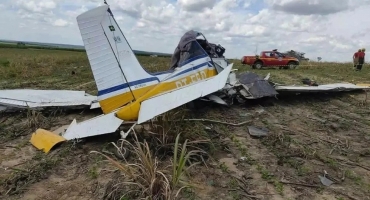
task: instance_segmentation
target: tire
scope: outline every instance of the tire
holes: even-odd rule
[[[288,62],[288,64],[287,68],[290,69],[296,69],[297,65],[295,62]]]
[[[123,147],[121,149],[118,149],[114,146],[111,144],[110,143],[107,150],[117,158],[123,160],[123,159],[127,159],[129,158],[131,154],[130,149],[129,147]],[[118,141],[116,144],[119,148],[121,147],[121,146]]]
[[[113,152],[115,156],[119,159],[128,159],[130,155],[130,150],[128,148],[122,147],[122,149],[118,150],[118,149],[114,147]]]
[[[263,63],[259,61],[258,61],[254,63],[254,69],[262,69],[263,65]]]

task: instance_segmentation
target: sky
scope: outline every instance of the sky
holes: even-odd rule
[[[281,51],[295,50],[306,53],[305,56],[311,60],[317,60],[317,57],[322,57],[322,61],[346,62],[352,61],[352,54],[360,48],[368,48],[370,41],[370,37],[366,35],[370,30],[370,0],[107,0],[114,15],[120,27],[133,49],[137,50],[167,53],[173,53],[182,35],[189,30],[195,30],[203,33],[209,42],[223,45],[226,50],[225,57],[239,59],[245,55],[254,55],[256,51],[277,49]],[[0,39],[82,45],[82,39],[76,21],[78,15],[88,10],[103,4],[103,0],[0,0]]]

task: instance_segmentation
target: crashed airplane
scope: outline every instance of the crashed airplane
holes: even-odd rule
[[[278,94],[274,87],[267,81],[269,75],[264,79],[252,73],[243,73],[237,80],[233,64],[227,61],[223,55],[225,50],[222,46],[209,43],[202,33],[194,31],[188,31],[182,37],[171,59],[171,66],[168,71],[153,73],[147,72],[140,64],[114,17],[108,5],[103,5],[87,11],[77,17],[77,23],[81,34],[98,92],[97,99],[103,114],[94,118],[78,123],[74,120],[66,129],[55,133],[40,128],[31,136],[31,142],[36,148],[41,149],[46,153],[54,146],[63,141],[83,138],[115,132],[124,121],[133,121],[140,124],[168,111],[197,99],[205,100],[227,105],[225,99],[237,99],[240,103],[247,99],[253,99],[274,96]],[[127,133],[121,133],[123,138]],[[282,90],[287,89],[279,85]]]
[[[48,152],[55,144],[67,140],[82,138],[109,133],[116,131],[123,121],[135,121],[140,124],[170,110],[200,98],[223,104],[228,104],[221,99],[238,96],[242,93],[244,97],[253,98],[251,94],[246,91],[247,87],[236,80],[235,70],[232,69],[233,64],[228,62],[223,55],[225,49],[220,46],[208,42],[202,33],[194,31],[188,31],[181,39],[171,59],[171,66],[168,71],[153,73],[147,72],[140,64],[114,17],[108,5],[103,5],[85,12],[77,17],[77,23],[81,34],[88,58],[98,90],[97,99],[104,114],[88,120],[78,123],[74,120],[64,133],[59,135],[42,129],[37,130],[32,136],[31,143],[38,148]],[[264,94],[268,96],[277,95],[275,91],[271,94]]]

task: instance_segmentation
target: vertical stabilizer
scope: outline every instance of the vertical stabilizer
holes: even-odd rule
[[[116,22],[108,5],[103,5],[88,11],[78,16],[77,21],[86,51],[98,90],[98,100],[104,113],[108,113],[140,97],[145,91],[141,88],[150,88],[148,86],[157,84],[159,82],[158,78],[146,72],[138,61],[123,33]]]

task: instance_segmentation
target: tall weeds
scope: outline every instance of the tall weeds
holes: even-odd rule
[[[159,163],[157,158],[152,152],[147,141],[140,142],[137,137],[135,131],[133,131],[134,141],[131,143],[125,140],[122,141],[128,146],[126,146],[132,153],[133,160],[129,162],[129,161],[125,159],[121,162],[114,159],[102,153],[95,151],[92,153],[97,153],[102,155],[118,169],[122,172],[123,178],[119,179],[111,193],[117,193],[117,190],[121,190],[121,196],[119,198],[125,197],[130,198],[154,200],[172,200],[178,198],[181,190],[187,187],[191,187],[191,184],[185,181],[184,177],[189,169],[199,163],[194,163],[187,166],[191,157],[199,153],[206,153],[200,150],[187,150],[189,144],[187,140],[181,145],[180,142],[180,134],[177,135],[175,143],[173,147],[174,151],[173,157],[171,162],[167,162]],[[114,142],[115,147],[119,149]],[[172,170],[167,170],[172,168]]]

